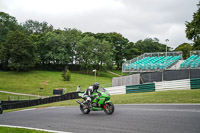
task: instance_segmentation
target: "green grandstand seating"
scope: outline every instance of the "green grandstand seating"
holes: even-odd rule
[[[193,55],[191,56],[183,62],[180,66],[182,68],[187,68],[191,67],[192,68],[196,68],[200,66],[200,56],[196,55]]]
[[[180,56],[166,56],[168,57],[162,56],[157,56],[153,57],[145,57],[133,63],[126,65],[126,69],[132,69],[136,70],[140,69],[143,70],[152,69],[150,70],[159,69],[163,69],[167,68],[171,66],[181,58]]]

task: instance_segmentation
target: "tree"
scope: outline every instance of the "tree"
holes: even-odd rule
[[[102,70],[103,69],[103,65],[108,66],[106,67],[111,68],[113,64],[112,62],[112,58],[113,54],[111,51],[112,51],[112,46],[108,41],[104,40],[102,41],[97,39],[97,42],[94,50],[95,54],[94,52],[96,58],[96,62],[95,63],[98,67],[94,69]]]
[[[26,20],[28,21],[24,21],[26,22],[21,24],[25,29],[24,33],[25,32],[28,34],[36,34],[45,33],[53,31],[53,27],[52,25],[48,25],[48,23],[46,22],[41,22],[30,20]]]
[[[129,41],[128,39],[124,38],[121,34],[114,32],[112,33],[99,33],[95,35],[96,38],[101,40],[105,40],[109,42],[111,45],[112,43],[112,48],[111,52],[113,53],[112,59],[115,64],[117,65],[117,69],[121,69],[122,63],[124,62],[125,56],[125,51],[128,45]]]
[[[3,41],[4,37],[6,36],[9,31],[15,31],[17,29],[18,25],[17,20],[16,21],[15,17],[13,17],[6,13],[2,12],[0,12],[0,42]]]
[[[153,38],[145,38],[147,39],[137,41],[135,44],[135,47],[141,51],[141,55],[142,54],[146,52],[164,52],[166,49],[166,45],[159,43],[159,40],[157,38],[151,39]],[[170,47],[167,47],[168,51],[170,51]]]
[[[141,51],[135,47],[134,43],[132,42],[128,43],[128,44],[125,50],[125,56],[126,60],[129,60],[134,58],[141,54]]]
[[[86,70],[86,73],[88,73],[88,70],[96,69],[100,71],[104,69],[107,67],[111,68],[113,63],[112,62],[112,55],[113,57],[112,48],[112,44],[105,40],[101,40],[97,39],[93,36],[89,36],[87,35],[81,39],[77,44],[76,47],[76,51],[78,55],[80,64],[81,64],[83,70]]]
[[[177,51],[182,51],[183,53],[183,58],[186,59],[190,56],[190,51],[192,50],[192,46],[191,45],[187,43],[184,43],[180,45],[174,50]]]
[[[69,46],[67,50],[69,55],[70,55],[70,62],[71,64],[75,64],[77,59],[78,58],[76,53],[77,53],[75,49],[76,47],[77,42],[82,38],[82,34],[81,31],[80,31],[76,29],[68,29],[64,28],[66,29],[61,33],[64,35],[65,39],[66,46],[67,45]]]
[[[6,37],[5,41],[2,46],[0,55],[0,59],[4,68],[5,69],[10,68],[8,69],[20,71],[23,70],[28,70],[34,66],[35,62],[35,46],[34,46],[32,41],[31,41],[30,37],[26,36],[26,35],[19,31],[14,31],[16,32],[9,32]]]
[[[80,63],[83,70],[87,70],[87,71],[92,69],[92,66],[95,62],[95,46],[97,42],[97,41],[94,37],[90,37],[86,35],[86,36],[79,41],[76,46],[76,50],[79,58],[78,57],[79,63]]]
[[[197,5],[198,9],[193,15],[193,19],[191,22],[187,22],[186,20],[186,36],[189,40],[193,40],[194,44],[194,48],[196,49],[200,49],[200,0],[199,3]]]
[[[39,57],[43,64],[57,64],[57,65],[61,64],[65,64],[69,63],[69,56],[68,49],[70,49],[70,46],[65,42],[66,40],[65,36],[63,34],[59,34],[52,32],[48,32],[48,33],[44,35],[41,39],[38,44],[39,52],[40,52]]]
[[[41,33],[36,35],[35,34],[31,34],[32,39],[36,42],[37,48],[37,52],[39,59],[38,64],[43,67],[46,66],[51,69],[51,63],[54,67],[55,66],[60,69],[68,64],[72,64],[76,62],[77,54],[77,53],[75,49],[77,43],[81,38],[81,32],[75,29],[69,29],[61,30],[57,29],[52,32],[45,33]],[[48,63],[48,67],[47,65]]]

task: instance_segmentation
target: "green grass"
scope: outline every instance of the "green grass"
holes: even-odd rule
[[[92,75],[87,75],[76,73],[71,73],[71,81],[63,81],[62,77],[61,76],[62,72],[42,71],[32,71],[30,72],[0,72],[0,90],[14,92],[31,94],[38,95],[47,96],[51,96],[53,92],[53,89],[58,88],[67,88],[67,92],[74,92],[79,84],[84,91],[86,88],[94,83],[94,76]],[[97,76],[97,82],[99,82],[102,87],[107,87],[111,86],[112,82],[112,78],[111,77],[107,77]],[[44,84],[45,80],[46,82],[47,80],[48,84],[46,87]],[[45,88],[41,91],[40,92],[40,87]]]
[[[5,100],[8,100],[8,96],[11,96],[10,94],[7,94],[7,93],[0,93],[0,100],[4,101],[3,100],[5,101]],[[13,96],[13,95],[12,95]]]
[[[179,90],[169,91],[155,92],[137,93],[125,94],[119,95],[115,95],[111,96],[111,101],[115,104],[146,104],[150,103],[150,104],[169,103],[179,103],[184,104],[188,103],[189,104],[200,103],[200,89],[196,89],[194,90]],[[25,108],[22,109],[35,108],[47,107],[58,106],[78,106],[77,102],[76,104],[76,99],[74,100],[70,100],[58,102],[47,104],[31,107]],[[4,110],[4,113],[13,111],[22,110],[20,109],[15,109],[11,110]],[[81,100],[80,98],[79,100]]]
[[[195,89],[197,90],[181,90],[165,91],[155,92],[137,93],[127,94],[112,96],[112,102],[116,104],[136,104],[153,103],[200,103],[200,89]]]
[[[0,127],[0,132],[3,133],[48,133],[50,132],[40,131],[27,129],[21,128],[16,128],[4,127]]]

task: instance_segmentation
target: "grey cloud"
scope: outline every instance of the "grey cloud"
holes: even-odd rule
[[[115,6],[110,7],[107,5],[107,1],[105,0],[105,8],[100,8],[94,9],[81,12],[64,12],[57,14],[53,14],[44,12],[32,11],[25,11],[19,8],[14,11],[12,9],[8,9],[9,3],[10,1],[6,2],[6,0],[0,3],[0,9],[16,17],[18,21],[23,22],[28,19],[31,19],[41,21],[46,21],[50,24],[57,28],[76,28],[84,32],[116,32],[120,33],[131,41],[135,42],[141,39],[144,39],[148,37],[156,37],[163,43],[165,43],[165,39],[169,37],[169,45],[174,48],[180,44],[188,41],[185,36],[185,21],[191,21],[193,13],[197,10],[196,4],[198,3],[198,0],[111,0],[108,2],[118,2],[117,4],[121,6],[113,7]],[[89,9],[92,5],[88,5]]]

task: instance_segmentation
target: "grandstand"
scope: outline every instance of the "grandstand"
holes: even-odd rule
[[[191,51],[190,53],[190,57],[183,62],[180,66],[182,68],[199,68],[200,66],[200,51]]]
[[[149,53],[145,53],[131,60],[126,61],[122,66],[122,72],[150,72],[166,70],[188,69],[193,69],[200,68],[200,51],[191,51],[190,53],[190,57],[185,60],[183,60],[181,51],[177,51],[173,52],[165,52]]]
[[[176,51],[178,52],[166,52],[168,53],[163,52],[149,53],[145,53],[140,56],[133,59],[125,62],[122,66],[122,72],[147,72],[156,71],[160,71],[164,69],[169,69],[173,66],[180,62],[181,61],[182,63],[182,52],[180,51]]]
[[[181,51],[169,52],[145,53],[131,60],[129,60],[122,64],[122,72],[129,73],[130,75],[132,71],[133,72],[135,73],[131,75],[114,78],[113,78],[112,82],[112,86],[120,86],[134,84],[140,84],[156,82],[169,81],[175,80],[192,79],[196,79],[200,80],[200,50],[198,51],[191,51],[190,53],[190,57],[185,60],[183,60]]]

